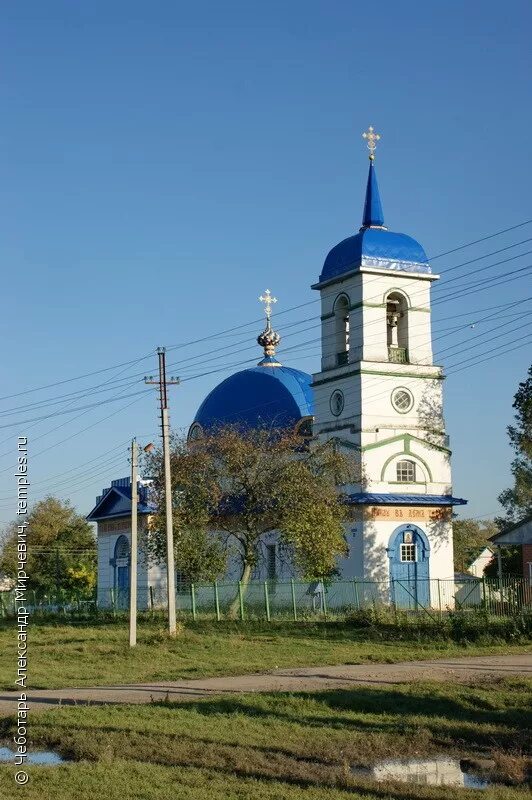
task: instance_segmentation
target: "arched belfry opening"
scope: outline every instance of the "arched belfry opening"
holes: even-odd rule
[[[389,361],[397,363],[408,363],[409,359],[408,354],[408,304],[406,298],[402,293],[394,291],[389,294],[386,299],[386,322],[388,357]]]
[[[341,366],[347,364],[349,360],[349,350],[350,346],[349,331],[349,316],[350,302],[347,295],[343,294],[336,299],[334,306],[335,324],[335,339],[336,365]]]

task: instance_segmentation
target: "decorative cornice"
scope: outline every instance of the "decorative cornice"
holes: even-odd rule
[[[372,375],[399,378],[407,377],[410,378],[417,378],[425,380],[444,380],[445,376],[441,373],[437,374],[432,374],[408,372],[404,371],[398,372],[394,372],[378,370],[370,370],[357,368],[352,370],[342,372],[338,371],[335,375],[317,380],[313,380],[311,386],[312,388],[332,382],[342,378],[350,377],[364,374],[367,375]],[[335,366],[330,369],[339,370],[343,368],[340,368]],[[381,363],[388,363],[386,362],[378,362]]]
[[[438,445],[426,439],[408,433],[404,433],[366,445],[363,445],[359,448],[363,451],[374,449],[394,443],[403,440],[404,453],[412,453],[410,447],[411,442],[415,441],[434,449],[450,454],[451,454],[451,450],[441,445]]]
[[[365,301],[361,301],[350,305],[348,310],[351,312],[362,307],[373,308],[386,308],[386,303],[373,303]],[[431,309],[429,308],[412,306],[408,309],[409,313],[416,312],[431,313]],[[320,316],[320,320],[323,321],[334,318],[336,313],[331,312],[330,313],[324,314]]]

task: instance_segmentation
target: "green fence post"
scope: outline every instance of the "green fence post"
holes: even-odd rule
[[[268,583],[266,579],[264,582],[264,592],[265,608],[267,621],[269,622],[271,621],[270,608],[268,588]]]
[[[485,576],[482,576],[482,601],[485,609],[488,610],[488,608],[486,602],[486,587]]]
[[[153,615],[154,607],[153,586],[149,585],[149,596],[150,610]]]
[[[196,604],[195,587],[194,583],[191,583],[190,588],[191,604],[191,608],[193,621],[196,621]]]
[[[221,618],[220,611],[219,599],[218,586],[216,579],[214,582],[214,599],[216,616],[216,620],[219,622]]]
[[[327,620],[327,608],[326,593],[326,589],[324,580],[322,577],[321,582],[323,587],[322,600],[322,607],[325,620],[326,618]]]
[[[396,596],[395,579],[391,578],[391,585],[390,587],[391,591],[392,607],[393,605],[394,619],[397,626],[398,623],[398,613],[397,609]]]
[[[442,618],[442,610],[441,593],[441,589],[440,580],[438,577],[437,581],[438,595],[438,605],[439,609],[440,619]]]
[[[240,618],[243,622],[244,618],[244,600],[242,588],[242,582],[238,580],[238,592],[239,596],[240,614]]]
[[[356,579],[353,579],[352,583],[353,585],[355,608],[357,611],[359,608],[359,604],[358,585]]]
[[[297,607],[296,600],[295,587],[294,578],[291,578],[291,588],[292,604],[294,621],[297,621]]]

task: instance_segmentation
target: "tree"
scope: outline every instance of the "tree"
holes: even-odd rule
[[[520,576],[522,573],[522,559],[521,546],[501,547],[501,561],[502,573],[507,576],[510,575]],[[498,559],[495,554],[485,568],[484,573],[487,577],[493,578],[498,577],[499,573],[498,568]]]
[[[497,525],[492,521],[477,521],[473,519],[455,519],[453,522],[453,532],[454,566],[455,570],[461,572],[466,572],[477,554],[485,547],[490,544],[488,539],[498,532]]]
[[[501,529],[532,515],[532,365],[528,371],[528,378],[520,384],[514,398],[513,407],[516,411],[514,418],[516,424],[508,426],[507,431],[515,455],[511,466],[511,470],[514,480],[514,485],[500,494],[498,499],[506,511],[506,516],[496,520]]]
[[[224,571],[229,553],[238,559],[242,584],[246,587],[260,558],[261,546],[267,534],[276,529],[282,546],[289,550],[299,570],[307,576],[327,575],[334,569],[336,557],[347,553],[343,525],[349,513],[337,490],[337,485],[353,481],[353,467],[346,457],[338,453],[333,443],[309,445],[296,433],[264,430],[244,430],[228,427],[189,443],[182,437],[173,436],[171,458],[172,492],[176,569],[191,579],[211,580]],[[162,561],[165,557],[164,483],[161,452],[157,451],[147,456],[146,473],[154,476],[154,502],[161,511],[152,518],[146,547],[152,558]]]
[[[48,497],[36,503],[27,517],[27,571],[29,575],[29,589],[47,592],[51,592],[61,588],[82,593],[86,593],[94,587],[96,579],[95,561],[96,549],[95,539],[91,527],[87,521],[73,509],[69,502],[65,502],[53,497]],[[0,570],[11,577],[15,577],[17,570],[17,521],[9,525],[3,539],[0,555]]]

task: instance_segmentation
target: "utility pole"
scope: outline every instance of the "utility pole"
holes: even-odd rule
[[[129,635],[129,641],[130,647],[134,647],[137,643],[137,566],[138,532],[137,526],[138,520],[138,447],[135,437],[131,444],[131,534],[130,557],[130,601],[129,616],[130,620]]]
[[[166,378],[166,357],[165,348],[158,348],[159,370],[159,378],[157,382],[153,377],[145,378],[145,384],[155,384],[159,385],[162,430],[165,486],[166,533],[167,547],[167,581],[168,603],[168,616],[169,632],[172,637],[176,635],[175,577],[172,508],[171,473],[170,474],[169,416],[167,390],[167,385],[175,385],[179,383],[179,378]]]

